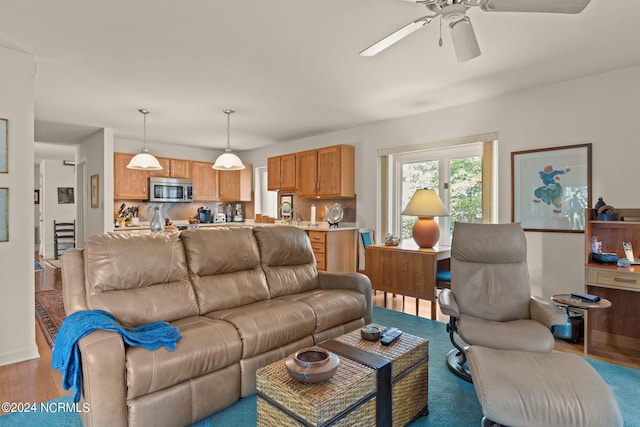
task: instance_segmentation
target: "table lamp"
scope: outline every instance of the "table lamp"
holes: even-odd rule
[[[431,248],[438,242],[440,234],[438,224],[432,219],[436,216],[447,216],[449,215],[443,203],[435,191],[430,189],[418,189],[413,195],[405,209],[403,210],[402,215],[413,216],[417,216],[418,218],[413,227],[412,233],[415,241],[420,248]]]

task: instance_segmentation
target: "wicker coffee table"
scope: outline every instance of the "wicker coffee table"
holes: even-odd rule
[[[418,416],[428,414],[428,341],[405,333],[390,346],[382,346],[379,341],[374,342],[362,340],[359,329],[335,339],[323,342],[319,346],[338,354],[341,360],[337,373],[330,381],[319,384],[302,384],[291,378],[286,371],[284,359],[260,369],[257,373],[257,425],[262,426],[324,426],[328,425],[343,426],[403,426]]]

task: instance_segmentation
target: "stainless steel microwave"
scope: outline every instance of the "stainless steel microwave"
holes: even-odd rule
[[[193,199],[193,188],[192,181],[185,179],[169,178],[151,177],[149,180],[149,202],[191,202]]]

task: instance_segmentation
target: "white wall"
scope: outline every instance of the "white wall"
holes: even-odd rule
[[[33,56],[0,46],[0,117],[8,119],[8,173],[0,173],[0,187],[8,187],[10,195],[8,207],[9,242],[0,242],[0,331],[0,366],[38,357],[35,339],[34,290],[34,212],[33,205],[34,171],[33,161],[34,151],[34,85],[35,65]]]
[[[405,118],[381,122],[290,142],[241,154],[242,160],[260,166],[266,165],[266,157],[336,144],[348,144],[356,146],[356,171],[357,221],[360,226],[376,226],[378,176],[376,178],[377,150],[406,145],[420,144],[491,132],[498,132],[498,184],[499,222],[511,222],[511,181],[510,160],[512,151],[577,144],[589,142],[593,143],[592,178],[592,195],[594,203],[598,196],[603,196],[606,202],[616,207],[640,207],[640,193],[635,187],[640,178],[637,118],[633,117],[640,111],[640,66],[624,69],[511,94],[500,97]],[[530,271],[533,291],[537,295],[548,297],[555,293],[583,290],[584,283],[584,234],[527,232]]]
[[[152,155],[158,157],[162,157],[191,160],[196,160],[204,162],[215,162],[216,158],[224,151],[194,147],[182,146],[147,141],[147,147]],[[113,151],[125,153],[139,153],[143,146],[143,141],[115,138]]]
[[[63,165],[63,161],[59,160],[44,160],[40,162],[40,173],[42,177],[42,186],[40,192],[41,201],[42,229],[41,255],[45,258],[54,258],[54,241],[53,237],[54,229],[53,224],[54,220],[58,222],[66,222],[76,220],[76,209],[77,193],[75,190],[75,167]],[[74,188],[74,203],[62,204],[58,203],[58,187],[69,187]],[[75,160],[71,157],[70,161]]]
[[[76,159],[79,165],[78,171],[84,171],[84,176],[78,176],[77,182],[82,182],[83,204],[78,206],[78,218],[83,217],[83,227],[80,241],[85,241],[90,236],[103,233],[112,230],[113,226],[113,151],[114,141],[112,129],[106,128],[95,133],[78,145]],[[99,203],[97,208],[91,208],[90,203],[90,180],[92,175],[98,175],[98,182],[99,188],[98,195]],[[82,247],[81,242],[77,246]],[[109,195],[105,199],[105,194]]]

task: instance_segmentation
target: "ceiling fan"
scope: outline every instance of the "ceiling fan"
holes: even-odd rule
[[[394,44],[410,34],[430,23],[435,18],[439,17],[449,23],[449,27],[458,62],[464,62],[479,56],[481,52],[470,19],[465,13],[472,7],[477,7],[486,12],[519,12],[560,13],[575,14],[579,13],[589,4],[590,0],[403,0],[424,5],[432,14],[421,17],[392,33],[360,52],[360,56],[373,56]]]

